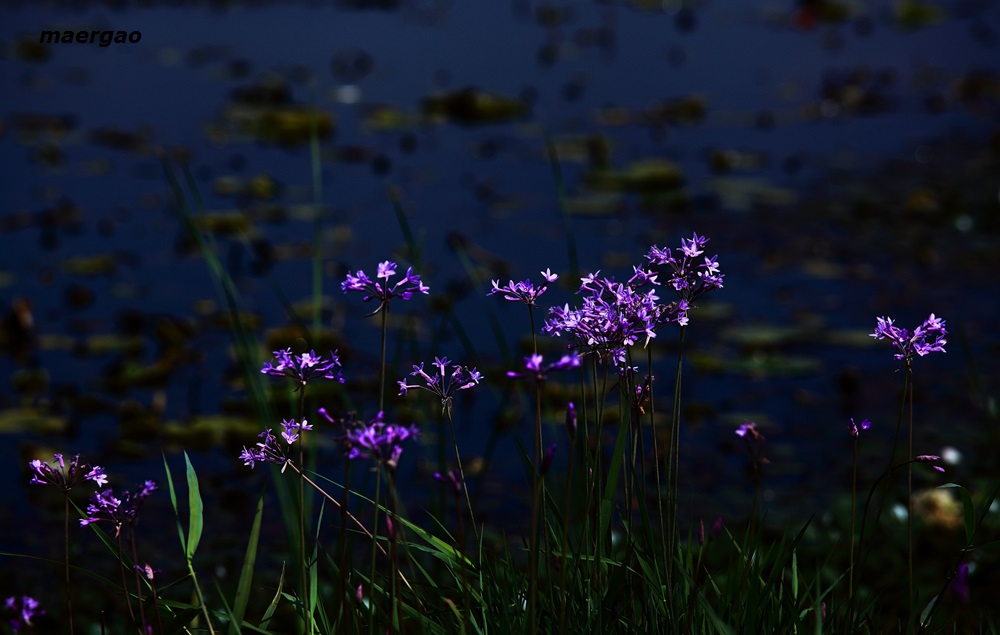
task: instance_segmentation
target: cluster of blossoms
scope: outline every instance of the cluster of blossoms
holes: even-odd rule
[[[579,293],[588,292],[578,309],[573,309],[567,304],[562,307],[552,307],[542,331],[558,337],[565,333],[575,341],[570,348],[584,348],[604,359],[612,359],[619,366],[626,360],[625,348],[635,344],[640,338],[644,338],[644,345],[655,336],[655,331],[670,321],[671,307],[660,305],[654,288],[643,291],[644,287],[656,285],[656,275],[635,266],[633,276],[625,283],[616,283],[613,278],[599,278],[599,271],[582,278]]]
[[[412,376],[418,377],[423,380],[424,384],[407,384],[405,380],[399,380],[400,395],[406,396],[408,390],[415,389],[427,390],[440,398],[442,403],[442,413],[450,416],[451,410],[452,396],[459,391],[475,387],[482,379],[482,375],[474,368],[470,369],[464,366],[454,365],[451,373],[447,374],[447,366],[451,363],[447,357],[435,358],[433,365],[438,368],[438,373],[431,375],[424,370],[424,363],[413,366]]]
[[[277,377],[288,377],[296,381],[300,388],[304,386],[312,379],[323,379],[334,380],[345,383],[339,367],[342,365],[336,352],[331,352],[328,358],[317,356],[314,351],[300,355],[293,355],[290,349],[273,351],[275,358],[274,362],[264,362],[261,373]]]
[[[262,440],[256,443],[254,447],[249,449],[245,447],[239,458],[251,469],[255,468],[256,463],[273,463],[282,465],[282,472],[289,459],[285,450],[271,429],[266,429],[257,436]],[[287,422],[282,422],[285,429],[282,436],[289,446],[298,438],[298,430],[309,429],[304,422],[300,425],[293,422],[291,427],[287,426]]]
[[[379,306],[370,315],[377,313],[386,306],[393,297],[399,297],[403,300],[409,300],[414,292],[427,294],[430,288],[422,283],[419,275],[414,274],[412,267],[408,268],[404,277],[390,288],[389,279],[396,274],[396,263],[385,261],[378,264],[376,281],[372,281],[361,269],[354,275],[348,274],[346,279],[341,285],[344,292],[354,291],[364,293],[363,301],[368,302],[374,299],[379,299]],[[378,282],[379,278],[385,282]]]
[[[97,522],[109,522],[114,525],[117,538],[123,525],[134,522],[138,515],[139,509],[145,500],[157,487],[155,481],[147,480],[133,492],[123,491],[117,498],[111,488],[95,493],[92,497],[86,511],[87,517],[80,520],[80,525],[84,526]]]
[[[412,438],[418,438],[420,433],[416,425],[405,426],[385,423],[383,412],[379,412],[376,417],[365,425],[348,430],[346,434],[346,442],[349,448],[348,458],[352,460],[357,459],[370,459],[386,465],[389,470],[395,469],[402,452],[401,443]]]
[[[654,245],[645,257],[654,265],[668,265],[671,273],[669,284],[680,298],[675,309],[677,323],[683,326],[688,323],[687,311],[692,307],[693,303],[706,293],[713,290],[723,288],[724,274],[721,274],[717,260],[718,256],[704,257],[704,262],[694,265],[695,259],[704,253],[703,247],[709,239],[694,232],[692,239],[681,239],[681,258],[674,257],[670,248],[662,249]]]
[[[29,466],[33,473],[30,483],[44,485],[52,485],[67,491],[87,480],[91,480],[99,486],[103,486],[108,482],[103,467],[81,464],[79,454],[73,456],[70,460],[68,466],[62,454],[54,454],[54,466],[36,459],[29,462]]]
[[[499,280],[492,280],[493,289],[486,295],[502,294],[505,299],[509,301],[518,302],[531,306],[535,304],[536,299],[546,291],[548,285],[558,279],[558,275],[552,273],[548,268],[544,271],[540,272],[546,282],[535,288],[528,278],[521,282],[509,281],[507,287],[499,287]]]
[[[563,356],[558,360],[549,364],[543,364],[543,356],[540,354],[535,354],[524,358],[526,372],[508,371],[507,376],[513,378],[532,376],[540,380],[544,379],[549,372],[562,370],[579,367],[581,363],[580,356],[574,353]]]
[[[945,321],[932,315],[913,331],[912,335],[905,329],[894,326],[892,318],[886,317],[877,318],[877,323],[874,333],[869,335],[877,340],[887,339],[891,340],[898,351],[894,356],[898,360],[904,360],[908,365],[915,354],[922,357],[932,352],[945,352],[944,346],[947,342],[945,338],[947,332],[945,328]],[[927,342],[929,337],[933,337],[933,341]]]
[[[39,602],[35,599],[27,595],[19,597],[8,597],[5,601],[5,610],[14,612],[16,615],[7,620],[13,632],[17,633],[25,626],[33,626],[32,620],[37,616],[45,614],[45,612],[39,608]]]

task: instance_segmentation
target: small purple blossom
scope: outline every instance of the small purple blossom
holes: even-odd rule
[[[764,439],[763,435],[759,433],[756,423],[748,421],[740,425],[735,431],[736,435],[748,440],[758,441],[759,440]]]
[[[540,354],[535,354],[524,358],[525,364],[526,372],[508,371],[506,376],[514,378],[533,376],[540,380],[544,379],[549,372],[564,370],[570,368],[576,368],[580,366],[581,361],[579,356],[575,353],[570,353],[549,364],[543,364],[543,356]]]
[[[289,349],[274,351],[275,358],[274,363],[265,362],[261,371],[262,373],[277,377],[290,377],[298,383],[298,388],[304,387],[311,379],[325,379],[338,381],[344,384],[344,379],[340,370],[341,363],[336,352],[330,352],[328,359],[321,356],[317,357],[313,350],[301,355],[293,355]]]
[[[500,288],[498,280],[492,280],[493,289],[487,293],[488,296],[496,294],[502,294],[506,300],[514,302],[520,302],[526,305],[535,305],[537,298],[543,294],[546,290],[548,285],[558,279],[558,275],[551,273],[550,268],[540,272],[545,281],[540,286],[536,287],[527,279],[521,282],[509,281],[507,286]]]
[[[851,435],[853,439],[857,439],[859,436],[859,426],[855,423],[854,418],[850,418],[850,423],[849,430]],[[864,419],[860,424],[860,430],[867,430],[871,428],[871,423],[868,419]]]
[[[895,326],[892,319],[888,317],[878,317],[875,331],[869,335],[877,340],[889,339],[899,352],[894,355],[895,359],[903,361],[908,365],[915,355],[924,356],[932,352],[946,352],[943,346],[947,343],[946,337],[945,321],[932,314],[910,334],[906,329]],[[933,337],[933,341],[928,341],[929,337]]]
[[[239,458],[253,470],[257,462],[282,464],[282,473],[290,460],[284,449],[271,429],[266,429],[257,436],[262,440],[256,443],[254,447],[249,449],[245,447]],[[283,435],[288,445],[294,442],[296,435],[291,442],[286,435],[290,430],[286,428]]]
[[[411,438],[419,438],[419,429],[415,425],[407,426],[384,423],[384,412],[380,412],[368,424],[356,427],[347,431],[346,436],[346,442],[349,448],[348,459],[370,459],[386,465],[389,470],[395,470],[402,452],[401,443]]]
[[[45,611],[39,608],[39,602],[35,599],[26,595],[18,597],[14,596],[6,598],[5,603],[6,610],[17,614],[13,617],[8,618],[8,622],[13,632],[18,633],[20,629],[26,626],[33,626],[32,619],[37,616],[45,614]]]
[[[53,465],[48,464],[36,459],[29,462],[29,466],[33,473],[30,484],[51,485],[67,491],[87,480],[91,480],[99,486],[103,486],[108,482],[103,467],[81,464],[79,454],[73,456],[67,465],[63,455],[58,453],[53,455]]]
[[[281,424],[283,428],[281,435],[289,445],[293,444],[300,436],[301,431],[305,431],[312,430],[312,426],[306,422],[308,421],[304,419],[299,423],[293,420],[282,421]]]
[[[921,455],[914,457],[914,461],[931,465],[931,468],[944,474],[945,470],[940,464],[942,460],[940,456],[934,455]]]
[[[675,257],[669,248],[663,249],[653,245],[645,257],[654,265],[667,265],[670,270],[670,279],[668,283],[680,297],[675,309],[677,323],[683,326],[689,323],[687,312],[700,297],[713,290],[723,288],[724,274],[721,274],[717,260],[718,256],[704,257],[703,262],[695,264],[694,259],[703,254],[703,248],[709,239],[694,232],[692,239],[681,239],[680,258]]]
[[[379,305],[370,315],[374,315],[387,306],[391,298],[398,297],[405,301],[409,300],[415,292],[428,294],[429,288],[421,282],[420,276],[414,273],[412,267],[408,268],[406,273],[402,279],[390,288],[389,279],[395,275],[397,265],[389,260],[379,263],[377,270],[376,281],[372,281],[361,269],[354,275],[349,273],[342,285],[342,290],[346,293],[351,291],[364,293],[363,301],[368,302],[374,299],[379,299]]]
[[[463,488],[462,486],[461,477],[457,470],[449,470],[444,474],[438,473],[434,473],[433,477],[451,488],[456,495],[461,494]]]
[[[407,384],[405,380],[399,380],[400,394],[405,396],[408,390],[415,389],[425,390],[434,394],[440,398],[442,403],[442,413],[451,416],[452,396],[459,391],[474,388],[482,379],[482,375],[476,369],[454,364],[452,373],[447,373],[447,367],[450,362],[447,357],[435,358],[433,365],[439,370],[435,375],[428,374],[424,369],[424,363],[414,366],[411,375],[422,379],[423,384]]]
[[[565,426],[569,437],[572,442],[575,438],[578,427],[578,420],[575,405],[570,401],[567,406]]]
[[[123,525],[135,523],[141,505],[150,494],[158,488],[154,481],[148,480],[131,492],[125,490],[117,498],[111,488],[95,493],[92,497],[86,511],[87,517],[80,520],[80,525],[84,526],[97,522],[111,522],[115,528],[115,536],[118,536]]]

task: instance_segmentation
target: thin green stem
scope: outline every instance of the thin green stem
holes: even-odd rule
[[[298,484],[299,506],[299,536],[301,584],[304,629],[311,635],[313,631],[312,608],[309,601],[310,596],[308,582],[307,547],[305,535],[305,518],[306,514],[305,499],[305,483],[300,479]],[[306,385],[303,381],[298,387],[299,396],[298,403],[298,420],[300,424],[303,422],[304,412],[305,389]],[[298,455],[299,465],[305,466],[304,460],[305,430],[301,427],[299,431]]]
[[[852,465],[851,511],[851,528],[849,536],[850,544],[849,567],[849,603],[853,598],[854,572],[855,521],[856,517],[856,494],[857,472],[857,437],[853,437]]]
[[[372,546],[370,563],[369,594],[369,634],[375,634],[375,589],[376,557],[378,545],[379,521],[379,507],[381,484],[381,473],[380,468],[377,468],[375,474],[376,481],[375,490],[373,516],[372,539]]]
[[[679,504],[679,443],[680,421],[680,400],[682,381],[682,370],[683,348],[686,326],[680,325],[679,330],[678,351],[671,419],[671,429],[669,459],[669,502],[668,506],[669,520],[669,534],[667,544],[667,580],[669,588],[673,589],[674,573],[674,560],[676,551],[677,531],[677,520]]]
[[[63,489],[65,508],[64,518],[65,522],[64,527],[65,578],[66,585],[65,589],[69,622],[69,627],[70,635],[74,634],[74,622],[72,600],[70,569],[69,527],[69,490]]]

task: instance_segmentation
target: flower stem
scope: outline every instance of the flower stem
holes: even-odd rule
[[[70,570],[69,530],[69,494],[68,490],[64,489],[64,493],[65,511],[64,515],[65,521],[64,534],[65,568],[66,597],[69,622],[69,627],[70,635],[74,634],[74,626],[71,585]]]

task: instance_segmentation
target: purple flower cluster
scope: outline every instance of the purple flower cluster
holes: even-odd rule
[[[271,429],[266,429],[257,436],[262,440],[256,443],[254,447],[249,449],[245,447],[239,458],[248,466],[254,470],[256,463],[273,463],[283,465],[282,472],[289,459],[284,449]],[[298,431],[312,428],[306,427],[305,420],[301,425],[292,421],[281,423],[286,428],[282,434],[288,445],[294,442],[298,437]]]
[[[92,497],[86,511],[87,517],[80,520],[80,525],[84,526],[97,522],[111,522],[115,528],[115,536],[118,536],[123,525],[134,522],[137,518],[139,509],[145,500],[158,487],[154,481],[147,480],[133,492],[123,491],[117,498],[111,488],[95,493]]]
[[[396,263],[389,261],[379,262],[376,278],[374,282],[360,269],[356,275],[348,274],[346,279],[342,284],[342,289],[345,293],[352,291],[364,293],[363,301],[367,302],[377,298],[380,304],[370,315],[377,313],[386,306],[393,297],[399,297],[403,300],[409,300],[414,292],[428,294],[429,288],[421,282],[420,276],[414,273],[412,267],[408,268],[404,277],[393,286],[389,287],[389,279],[396,274]],[[384,282],[377,282],[380,278]]]
[[[535,354],[524,358],[525,364],[526,372],[508,371],[507,376],[513,378],[533,376],[540,380],[545,378],[549,372],[562,370],[579,367],[581,363],[580,356],[574,353],[563,356],[558,360],[549,364],[543,364],[543,356],[540,354]]]
[[[492,280],[493,289],[486,295],[502,294],[507,301],[518,302],[528,305],[535,305],[535,300],[546,291],[548,284],[558,279],[558,275],[552,273],[548,268],[544,271],[540,272],[546,282],[535,288],[528,278],[521,282],[509,281],[507,287],[499,287],[499,280]]]
[[[293,355],[289,349],[274,351],[275,358],[274,363],[268,362],[263,363],[262,373],[277,377],[289,377],[296,381],[300,387],[305,386],[310,380],[319,378],[338,381],[344,383],[343,377],[339,368],[341,364],[337,352],[331,352],[328,358],[317,357],[314,351],[300,355]]]
[[[62,454],[54,454],[54,465],[49,464],[36,459],[29,462],[29,466],[33,473],[30,483],[44,485],[52,485],[67,491],[87,480],[93,481],[99,486],[103,486],[108,482],[103,468],[98,466],[93,467],[80,463],[80,454],[75,455],[70,459],[68,467]]]
[[[450,417],[452,396],[459,391],[469,389],[477,385],[482,379],[482,375],[476,369],[454,364],[452,373],[447,374],[447,367],[450,362],[447,357],[435,358],[433,364],[438,370],[438,374],[430,375],[424,369],[424,363],[414,366],[411,375],[418,377],[423,380],[424,384],[407,384],[405,380],[399,380],[400,394],[405,396],[408,390],[415,389],[425,390],[438,396],[442,403],[442,414],[447,413]]]
[[[688,323],[687,312],[696,300],[709,291],[722,288],[724,275],[720,273],[717,261],[718,256],[704,257],[704,261],[696,265],[694,260],[704,253],[703,248],[709,239],[694,232],[692,239],[681,239],[680,258],[674,256],[670,248],[662,249],[654,245],[645,256],[653,265],[668,265],[671,273],[669,284],[675,291],[680,299],[676,308],[677,323],[683,326]]]
[[[386,465],[389,470],[395,469],[402,452],[401,443],[409,439],[419,437],[419,430],[415,425],[407,426],[384,423],[384,412],[379,412],[374,419],[364,425],[348,430],[346,436],[346,442],[349,448],[348,458],[352,460],[357,459],[371,459]]]
[[[304,418],[301,423],[291,420],[286,420],[281,422],[283,429],[281,435],[289,445],[293,444],[299,437],[302,431],[312,430],[312,425],[308,424]]]
[[[877,323],[874,333],[869,335],[877,340],[887,339],[891,340],[898,351],[894,356],[898,360],[905,360],[908,365],[915,354],[922,357],[932,352],[945,352],[944,346],[947,342],[945,338],[947,332],[945,328],[945,321],[932,315],[913,331],[912,335],[905,329],[894,326],[892,318],[886,317],[877,318]],[[928,341],[932,336],[934,341]]]
[[[582,278],[579,293],[587,292],[579,309],[571,309],[568,304],[561,307],[552,307],[542,331],[558,337],[565,333],[575,341],[570,348],[584,348],[604,359],[613,359],[617,366],[625,362],[625,347],[634,345],[639,339],[644,338],[644,345],[655,336],[655,331],[670,321],[670,314],[677,306],[665,306],[658,303],[659,298],[652,287],[644,291],[644,287],[657,285],[656,275],[635,266],[633,276],[625,283],[616,283],[613,278],[599,278],[599,271]]]
[[[33,626],[32,619],[38,616],[46,613],[39,608],[39,602],[35,599],[27,595],[19,597],[8,597],[5,601],[5,607],[7,611],[12,611],[17,614],[13,617],[7,620],[13,632],[17,633],[25,626]]]

